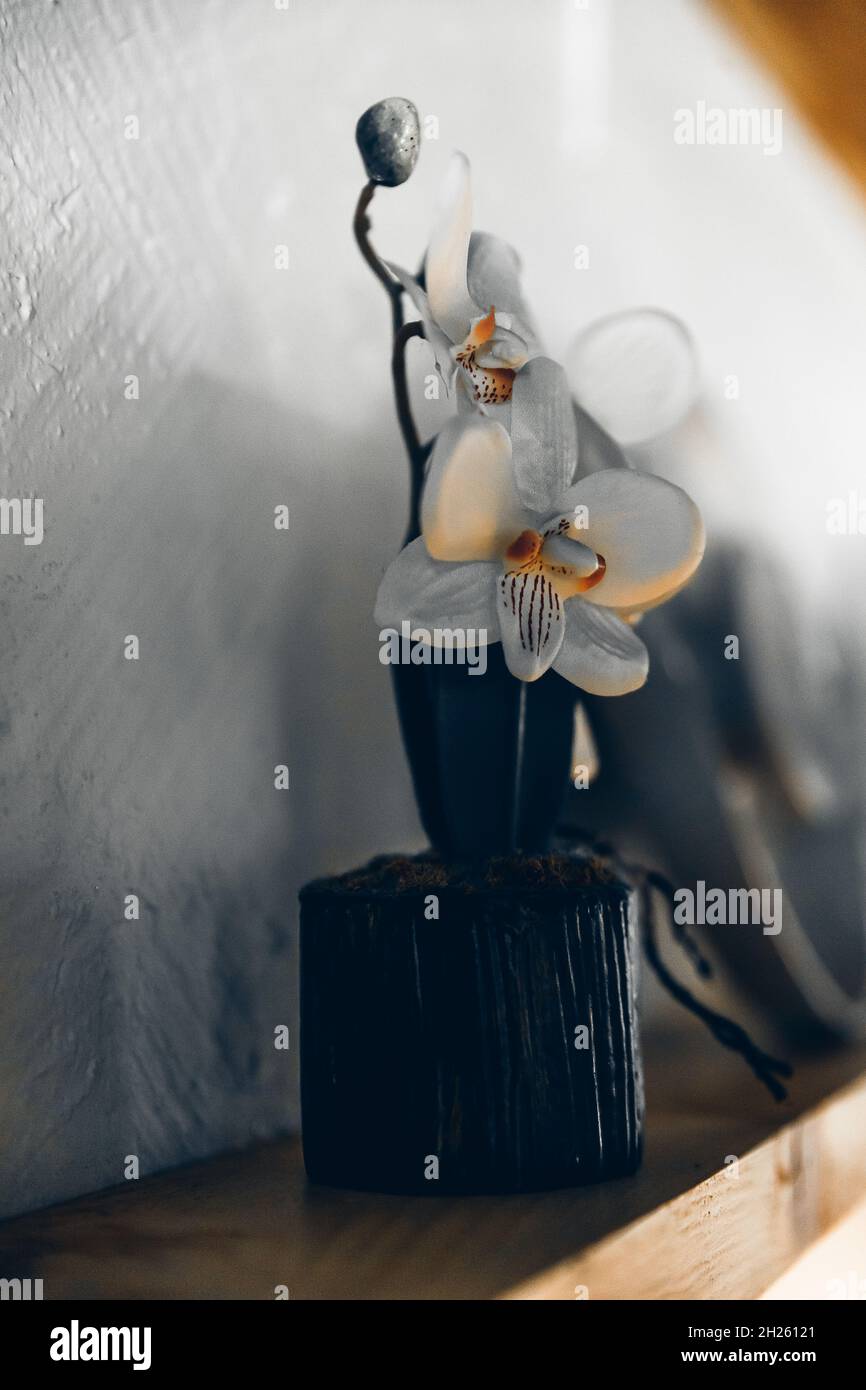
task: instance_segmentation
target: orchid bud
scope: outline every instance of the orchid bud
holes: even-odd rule
[[[412,102],[404,98],[393,97],[377,102],[360,117],[356,127],[356,140],[369,178],[375,183],[392,187],[404,183],[413,172],[418,156],[420,144],[420,125],[418,111]]]

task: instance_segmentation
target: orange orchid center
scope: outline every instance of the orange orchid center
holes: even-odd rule
[[[506,552],[507,559],[522,567],[533,562],[541,550],[543,545],[543,538],[536,530],[526,529],[511,543]]]
[[[491,306],[489,312],[474,325],[466,339],[465,346],[469,348],[477,348],[490,340],[496,327],[495,307]]]
[[[491,306],[489,312],[474,325],[456,357],[466,376],[475,402],[482,405],[502,404],[510,400],[515,372],[509,368],[492,368],[479,366],[476,359],[477,350],[490,340],[496,328],[495,307]]]
[[[541,534],[533,529],[525,529],[511,542],[505,553],[506,564],[510,564],[509,574],[530,571],[537,571],[545,576],[563,599],[589,591],[601,582],[606,572],[606,561],[601,554],[595,553],[595,567],[589,574],[582,574],[573,566],[550,554],[545,555],[545,543],[549,538],[562,535],[563,530],[561,526]]]
[[[597,568],[592,574],[578,581],[580,587],[577,592],[585,592],[595,587],[604,577],[606,570],[606,562],[604,558],[601,554],[597,554]]]

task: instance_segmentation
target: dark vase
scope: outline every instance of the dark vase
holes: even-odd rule
[[[506,860],[465,873],[433,856],[374,861],[366,870],[311,884],[301,894],[301,1074],[305,1165],[312,1181],[340,1187],[406,1193],[514,1192],[576,1185],[632,1173],[640,1163],[643,1095],[636,1017],[637,901],[630,886],[587,855],[574,853],[537,860]]]
[[[392,667],[395,696],[422,823],[434,849],[447,858],[479,858],[516,853],[542,853],[549,849],[568,786],[576,694],[575,688],[552,671],[529,685],[512,677],[505,664],[501,642],[487,647],[487,669],[483,675],[471,674],[465,665]]]

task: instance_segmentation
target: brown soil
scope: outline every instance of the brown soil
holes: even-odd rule
[[[367,892],[403,894],[449,889],[470,893],[501,889],[557,890],[594,885],[599,886],[613,882],[618,877],[603,859],[581,852],[555,852],[540,856],[514,856],[490,859],[479,863],[445,861],[432,854],[379,856],[363,867],[332,879],[320,881],[316,886],[361,893]]]

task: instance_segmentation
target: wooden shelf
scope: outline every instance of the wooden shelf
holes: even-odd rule
[[[807,3],[794,3],[790,0],[711,0],[712,5],[730,24],[798,104],[801,113],[856,180],[866,190],[866,11],[860,0],[811,0]]]
[[[43,1278],[45,1299],[272,1299],[279,1284],[295,1299],[574,1299],[576,1286],[586,1286],[590,1299],[751,1299],[760,1295],[818,1236],[851,1209],[866,1191],[866,1048],[847,1050],[799,1063],[789,1101],[776,1106],[733,1056],[722,1052],[696,1028],[681,1034],[649,1038],[646,1047],[649,1118],[646,1160],[639,1176],[603,1185],[530,1196],[462,1199],[381,1197],[310,1187],[305,1180],[298,1141],[288,1140],[187,1167],[7,1222],[0,1229],[0,1276]]]

